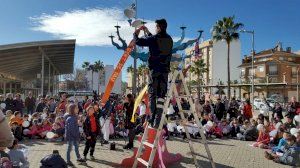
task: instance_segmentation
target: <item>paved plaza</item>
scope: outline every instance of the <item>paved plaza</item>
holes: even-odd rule
[[[232,167],[247,168],[281,168],[290,167],[275,163],[264,158],[264,150],[256,148],[250,147],[251,142],[240,141],[229,139],[216,139],[212,140],[209,140],[209,145],[214,159],[218,168],[228,168]],[[88,160],[86,165],[78,165],[75,161],[75,154],[73,150],[71,157],[76,167],[93,167],[97,168],[108,167],[121,167],[116,164],[121,163],[122,159],[132,156],[133,152],[132,150],[123,150],[124,140],[118,140],[116,143],[116,151],[110,151],[108,145],[101,146],[99,142],[96,146],[95,155],[96,160],[92,161]],[[66,144],[54,142],[48,142],[44,140],[28,140],[24,143],[30,147],[29,157],[30,167],[34,168],[39,167],[40,160],[46,155],[51,153],[53,149],[58,149],[63,158],[65,158]],[[176,168],[190,168],[194,167],[192,156],[190,155],[189,150],[188,143],[178,138],[171,138],[167,143],[168,150],[173,153],[179,153],[183,155],[183,159],[178,163],[169,167]],[[203,145],[198,142],[196,142],[194,146],[198,154],[199,163],[204,167],[210,167],[210,163],[205,158],[206,154]],[[84,146],[83,142],[80,145],[80,152],[82,153]]]

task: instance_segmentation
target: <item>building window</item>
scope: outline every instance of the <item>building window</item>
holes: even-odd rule
[[[254,73],[255,75],[255,69],[249,68],[249,74],[251,77]]]
[[[260,72],[264,72],[265,70],[264,71],[264,66],[259,66],[257,68],[259,73]]]
[[[297,74],[297,67],[292,67],[292,76],[296,76]]]
[[[269,65],[269,75],[278,75],[278,70],[277,65]]]
[[[245,68],[242,68],[241,71],[241,76],[245,76]]]

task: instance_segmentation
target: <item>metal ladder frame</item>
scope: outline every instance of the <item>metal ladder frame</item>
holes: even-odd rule
[[[147,124],[143,135],[141,141],[141,143],[136,154],[135,159],[133,166],[133,168],[137,168],[139,162],[146,166],[147,168],[151,168],[155,157],[158,143],[162,132],[162,128],[165,122],[166,117],[166,113],[171,99],[173,97],[173,93],[174,93],[179,110],[180,116],[181,116],[181,120],[185,121],[186,119],[183,113],[187,111],[182,109],[182,107],[180,102],[180,98],[183,97],[187,98],[190,105],[190,110],[187,110],[189,111],[193,114],[198,127],[199,127],[202,140],[201,140],[205,147],[206,152],[212,168],[216,167],[214,162],[210,151],[208,145],[204,132],[202,124],[201,124],[195,109],[195,105],[193,101],[185,81],[184,78],[182,71],[176,70],[173,74],[172,76],[171,85],[167,94],[167,97],[164,103],[163,113],[162,114],[160,123],[156,133],[155,139],[153,144],[147,142],[148,136],[148,130],[151,129]],[[196,167],[201,167],[198,162],[196,157],[195,152],[191,138],[186,125],[184,123],[183,125],[184,129],[187,137],[191,153]],[[184,89],[185,95],[183,96],[179,96],[176,86],[175,82],[178,76],[179,74],[179,78],[180,80],[181,78]],[[144,146],[144,145],[149,147],[153,149],[152,150],[148,161],[143,160],[141,157]]]

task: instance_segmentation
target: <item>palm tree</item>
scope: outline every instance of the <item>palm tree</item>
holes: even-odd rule
[[[94,78],[93,76],[94,72],[98,72],[104,69],[104,65],[102,61],[98,60],[99,61],[95,61],[94,64],[90,64],[89,62],[84,62],[82,66],[82,68],[83,68],[87,71],[91,71],[92,73],[92,89],[93,91]]]
[[[93,73],[92,68],[93,70],[93,66],[89,63],[91,62],[84,62],[82,66],[82,68],[86,70],[87,71],[92,71],[92,87],[92,91],[93,89]]]
[[[200,97],[200,85],[202,85],[203,81],[202,83],[202,78],[203,76],[201,75],[209,70],[206,68],[206,64],[205,64],[203,59],[199,59],[195,61],[192,65],[189,70],[190,70],[190,72],[197,76],[197,81],[196,79],[197,87],[197,93],[199,99]]]
[[[144,87],[146,84],[146,76],[147,78],[148,66],[147,68],[146,64],[140,64],[138,68],[138,74],[142,76],[142,80],[141,87]]]
[[[230,82],[230,43],[234,40],[238,40],[239,38],[239,29],[243,27],[243,24],[241,23],[235,23],[234,20],[234,16],[230,17],[225,17],[222,19],[217,21],[215,25],[213,26],[212,31],[212,36],[213,40],[218,41],[225,40],[227,44],[227,78],[228,90],[227,95],[230,100],[231,93]]]
[[[132,79],[133,77],[133,75],[134,69],[132,65],[131,64],[128,68],[127,66],[127,73],[131,74]],[[132,85],[131,86],[132,88]]]
[[[99,72],[103,70],[104,69],[104,65],[102,61],[98,60],[99,61],[95,61],[94,64],[93,68],[93,72]],[[99,79],[97,87],[98,89],[98,94],[99,92],[99,87],[100,79]]]

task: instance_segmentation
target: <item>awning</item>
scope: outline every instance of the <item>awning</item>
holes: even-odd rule
[[[41,41],[20,43],[4,45],[0,45],[0,75],[4,78],[8,78],[18,80],[29,80],[37,78],[37,74],[41,74],[42,66],[42,54],[44,54],[44,73],[46,77],[49,73],[48,72],[49,63],[50,65],[50,71],[52,76],[55,71],[55,75],[68,74],[73,72],[74,61],[75,45],[75,40],[53,40],[51,41]]]

